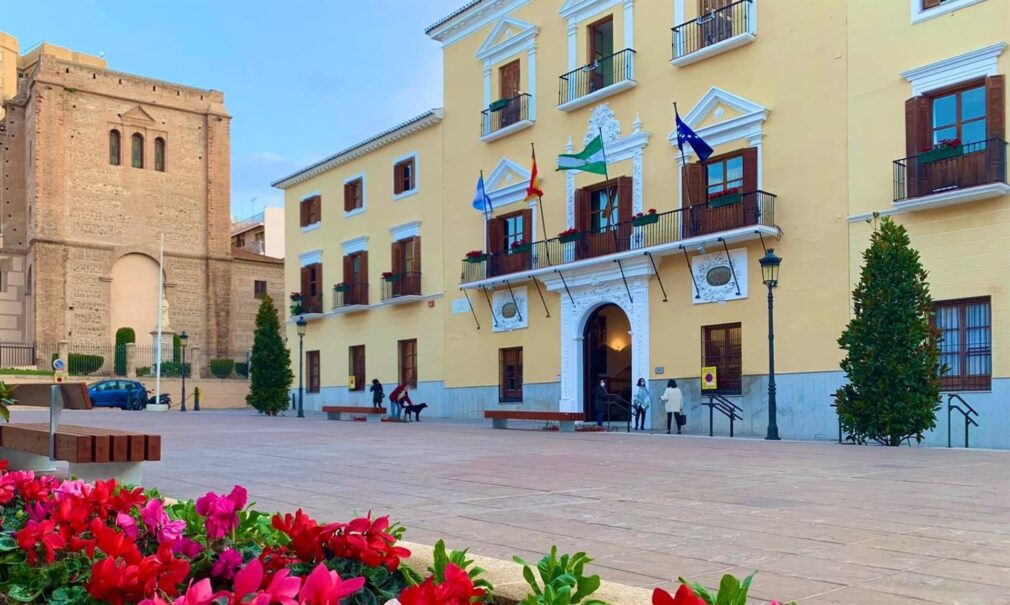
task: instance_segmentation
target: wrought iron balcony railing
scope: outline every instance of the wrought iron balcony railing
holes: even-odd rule
[[[402,273],[394,273],[388,277],[384,276],[381,285],[381,298],[383,301],[405,296],[419,296],[421,293],[421,272],[404,272]]]
[[[753,0],[740,0],[729,5],[672,28],[673,36],[673,59],[676,60],[739,35],[752,32],[752,10]]]
[[[335,286],[333,293],[333,308],[336,309],[343,307],[368,304],[368,282],[344,282]]]
[[[635,50],[628,48],[605,57],[600,58],[591,63],[571,71],[561,76],[559,86],[559,105],[573,101],[614,84],[633,79],[633,72]]]
[[[486,136],[512,125],[529,119],[529,107],[532,102],[532,96],[526,92],[514,97],[497,101],[493,103],[486,109],[482,111],[481,130],[482,136]]]
[[[581,260],[634,250],[644,250],[690,238],[719,233],[750,226],[775,227],[774,210],[776,195],[759,190],[711,199],[708,203],[637,218],[616,224],[602,231],[578,232],[520,246],[507,252],[491,253],[464,259],[462,263],[461,283],[468,283],[494,277],[550,267],[554,267]]]
[[[893,161],[894,181],[893,200],[898,202],[924,196],[969,188],[992,183],[1007,183],[1007,142],[1000,139],[991,139],[968,144],[939,147],[926,150],[914,156]]]

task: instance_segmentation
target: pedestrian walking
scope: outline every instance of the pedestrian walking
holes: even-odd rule
[[[594,388],[593,395],[594,408],[596,417],[597,426],[603,427],[603,421],[606,408],[609,404],[609,395],[606,389],[606,381],[601,378],[597,387]]]
[[[645,430],[645,421],[647,412],[651,406],[651,396],[648,390],[646,382],[644,378],[640,378],[637,383],[636,389],[632,402],[634,414],[635,426],[635,430]]]
[[[667,419],[667,434],[671,434],[671,426],[672,422],[676,417],[677,429],[677,434],[681,434],[681,429],[684,423],[682,420],[683,416],[683,395],[677,384],[675,379],[669,379],[665,390],[660,399],[665,403],[665,408]]]
[[[408,393],[408,385],[406,383],[398,385],[390,394],[389,399],[391,403],[390,417],[399,420],[403,409],[403,403],[413,405]]]
[[[383,387],[378,379],[373,379],[369,390],[372,394],[372,400],[373,408],[380,408],[385,397]]]

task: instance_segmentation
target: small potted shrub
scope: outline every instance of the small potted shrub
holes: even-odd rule
[[[580,240],[583,234],[574,228],[570,228],[563,231],[558,234],[558,239],[563,243],[568,243]]]
[[[659,216],[655,208],[651,208],[645,213],[640,212],[633,217],[632,222],[634,226],[640,226],[657,223]]]
[[[711,208],[717,208],[736,204],[741,202],[742,198],[742,193],[741,188],[740,187],[727,189],[715,195],[709,197],[709,201],[708,206]]]
[[[291,316],[300,315],[304,313],[303,298],[301,292],[292,292],[290,295],[290,303],[289,308]]]
[[[472,250],[467,252],[464,259],[466,262],[473,263],[477,263],[484,262],[487,258],[487,254],[480,250]]]
[[[399,280],[400,276],[399,274],[387,271],[381,274],[382,279],[387,282],[394,282]]]
[[[529,252],[531,248],[531,244],[526,242],[522,240],[518,240],[511,243],[510,250],[513,254]]]
[[[334,289],[335,292],[345,292],[349,290],[349,284],[348,284],[344,282],[340,282],[340,283],[335,284]]]

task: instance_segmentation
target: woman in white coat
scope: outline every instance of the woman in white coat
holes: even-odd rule
[[[680,416],[683,411],[683,397],[682,393],[674,379],[670,379],[664,392],[660,399],[665,403],[665,407],[667,418],[667,434],[671,434],[671,426],[674,415]],[[681,435],[681,424],[678,417],[677,428],[677,433]]]

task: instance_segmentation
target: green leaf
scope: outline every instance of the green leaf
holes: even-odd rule
[[[737,578],[730,574],[725,574],[721,580],[716,601],[716,605],[734,605],[737,600],[737,595],[740,589],[740,583]]]
[[[10,599],[21,602],[28,603],[34,602],[41,593],[41,589],[33,590],[23,585],[12,585],[7,588],[6,596]]]

